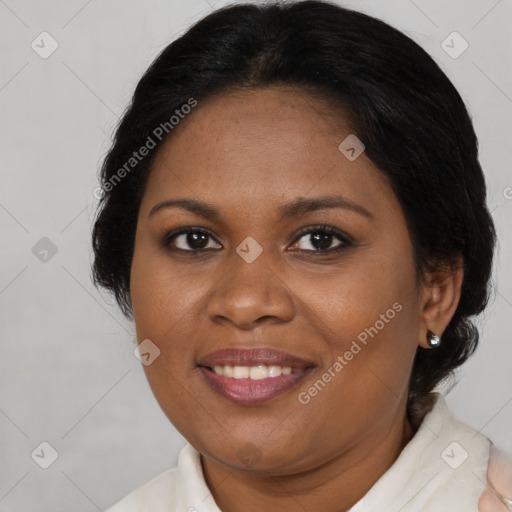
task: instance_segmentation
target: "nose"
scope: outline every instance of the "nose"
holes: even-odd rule
[[[230,259],[230,270],[220,282],[216,284],[210,296],[207,307],[208,314],[211,320],[217,323],[230,323],[243,330],[250,330],[265,321],[278,323],[290,321],[294,315],[294,304],[291,291],[284,281],[271,267],[263,252],[255,261],[248,263],[234,251]]]

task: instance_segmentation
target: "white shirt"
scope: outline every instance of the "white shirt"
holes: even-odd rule
[[[478,512],[478,501],[485,487],[491,442],[486,437],[453,418],[442,395],[438,394],[432,409],[425,417],[416,433],[393,464],[372,487],[348,512]],[[130,493],[105,512],[221,512],[214,500],[204,479],[199,452],[188,443],[180,452],[177,467],[169,469]]]

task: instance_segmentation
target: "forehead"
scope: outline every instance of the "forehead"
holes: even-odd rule
[[[384,174],[374,166],[364,153],[352,162],[337,148],[352,132],[342,110],[332,109],[328,102],[313,97],[303,90],[286,87],[274,87],[266,89],[248,90],[225,93],[201,103],[184,119],[161,148],[156,156],[144,198],[153,202],[171,197],[195,196],[207,201],[226,206],[237,204],[241,209],[245,204],[252,210],[269,208],[292,198],[315,194],[340,193],[355,201],[374,202],[392,193]]]

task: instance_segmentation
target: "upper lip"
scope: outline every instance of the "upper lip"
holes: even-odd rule
[[[198,363],[199,366],[211,367],[216,366],[244,366],[271,365],[304,369],[315,365],[313,363],[304,359],[284,352],[276,349],[265,347],[255,347],[253,348],[226,348],[212,352],[201,358]]]

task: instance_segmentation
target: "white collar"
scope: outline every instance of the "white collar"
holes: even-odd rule
[[[391,512],[434,511],[445,510],[466,512],[473,510],[484,487],[490,444],[489,440],[468,426],[458,421],[451,416],[443,396],[437,393],[436,400],[430,412],[428,412],[414,436],[404,448],[395,462],[380,478],[362,499],[351,508],[349,512]],[[199,452],[188,443],[180,452],[178,460],[176,486],[176,511],[220,512],[204,479]],[[446,503],[454,501],[449,509]]]
[[[425,417],[412,439],[404,448],[397,459],[364,496],[348,512],[470,512],[478,512],[478,500],[485,487],[490,446],[490,442],[487,438],[451,416],[443,396],[436,394],[436,401],[431,410]],[[204,479],[199,452],[187,443],[179,453],[177,467],[167,470],[134,491],[110,508],[107,512],[207,512],[220,512]]]

